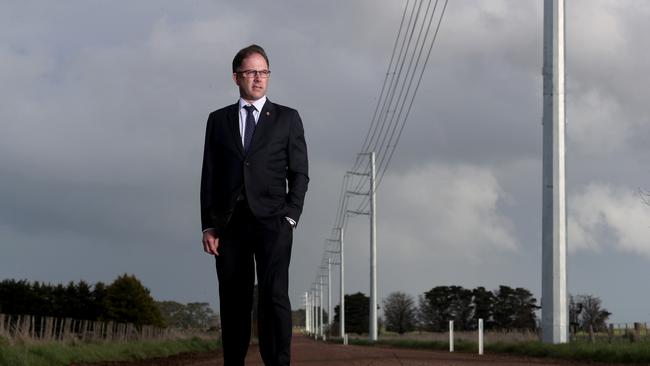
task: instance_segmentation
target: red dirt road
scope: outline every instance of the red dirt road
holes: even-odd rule
[[[315,341],[301,335],[294,335],[292,347],[292,365],[328,366],[452,366],[504,365],[509,366],[519,366],[532,365],[536,366],[559,365],[565,366],[572,365],[610,365],[598,363],[561,361],[515,357],[499,355],[482,355],[463,353],[453,353],[437,351],[411,350],[378,347],[333,345]],[[183,355],[166,358],[149,360],[137,362],[115,362],[87,364],[87,366],[209,366],[223,365],[220,351],[208,353]],[[257,346],[251,346],[249,350],[246,365],[255,366],[263,366]]]

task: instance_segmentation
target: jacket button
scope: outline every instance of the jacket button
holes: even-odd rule
[[[249,167],[250,166],[250,162],[249,161],[245,161],[245,166]]]

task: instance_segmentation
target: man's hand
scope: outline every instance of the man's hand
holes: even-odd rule
[[[203,241],[204,250],[206,253],[218,256],[219,239],[216,235],[215,230],[209,229],[203,232],[203,236],[202,243]]]

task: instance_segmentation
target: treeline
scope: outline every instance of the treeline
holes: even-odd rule
[[[70,282],[66,285],[35,282],[31,283],[25,280],[6,279],[0,282],[0,313],[9,314],[24,314],[47,317],[80,319],[92,321],[111,321],[123,323],[129,323],[139,326],[143,325],[166,326],[159,308],[151,296],[149,291],[135,276],[125,274],[120,276],[111,283],[107,285],[100,281],[92,285],[84,281]]]
[[[424,329],[434,331],[441,331],[447,329],[449,320],[453,320],[455,329],[462,330],[475,330],[478,325],[478,319],[483,319],[485,330],[534,330],[537,326],[537,318],[535,312],[539,307],[535,298],[531,292],[524,288],[513,288],[502,285],[498,289],[490,291],[481,286],[471,290],[458,286],[439,286],[433,288],[419,297],[419,305],[417,311],[419,325]],[[386,300],[387,305],[391,300],[390,295]]]
[[[171,327],[185,329],[193,329],[216,330],[220,329],[220,324],[219,317],[206,302],[193,302],[184,304],[173,301],[157,301],[156,304],[160,311],[165,324]]]
[[[466,289],[460,286],[437,286],[419,296],[417,301],[410,295],[400,292],[391,293],[383,300],[383,328],[402,334],[412,330],[441,331],[448,331],[449,321],[453,320],[455,330],[475,330],[478,325],[478,318],[483,319],[485,330],[535,330],[537,326],[537,318],[535,312],[539,307],[535,298],[529,290],[522,288],[512,288],[508,286],[502,286],[492,291],[479,287],[472,289]],[[366,333],[368,329],[369,298],[361,292],[345,297],[346,332],[357,333]],[[335,308],[334,322],[338,324],[340,311],[339,306]]]

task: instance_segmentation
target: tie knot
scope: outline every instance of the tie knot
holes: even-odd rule
[[[246,109],[247,113],[250,113],[256,110],[255,106],[251,105],[247,105],[242,108]]]

